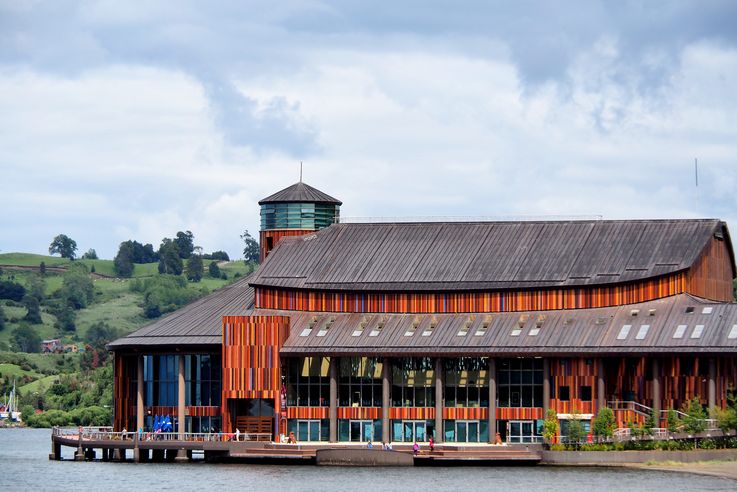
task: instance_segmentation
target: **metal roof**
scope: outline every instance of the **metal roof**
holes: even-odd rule
[[[222,316],[231,315],[249,315],[253,307],[254,291],[248,285],[250,276],[241,279],[209,295],[195,301],[155,321],[124,337],[118,339],[107,345],[109,351],[142,346],[164,346],[221,345]]]
[[[289,203],[293,202],[308,203],[322,203],[342,205],[342,202],[319,190],[300,181],[263,199],[258,202],[260,206],[267,203]]]
[[[407,291],[509,289],[609,284],[643,279],[684,270],[690,268],[715,234],[726,240],[732,257],[732,250],[725,224],[717,219],[694,220],[670,220],[486,222],[336,224],[310,235],[282,239],[253,278],[251,285],[307,289],[369,291]]]
[[[517,355],[577,354],[712,353],[733,353],[737,348],[737,310],[736,303],[714,303],[683,294],[644,303],[611,308],[485,314],[361,314],[340,314],[257,310],[252,313],[260,315],[276,314],[292,316],[290,335],[280,353],[286,355],[486,355],[502,354]],[[679,325],[687,326],[681,338],[675,336]],[[619,336],[624,325],[630,325],[625,337]],[[700,337],[695,337],[697,326],[702,326]],[[312,324],[314,328],[308,333],[304,330]]]

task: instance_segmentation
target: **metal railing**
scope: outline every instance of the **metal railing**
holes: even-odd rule
[[[644,416],[651,416],[653,412],[652,408],[642,404],[635,401],[627,400],[613,400],[608,402],[608,406],[613,410],[618,411],[624,411],[628,410]]]
[[[136,437],[136,432],[132,431],[120,432],[114,432],[111,427],[90,427],[66,428],[54,427],[51,435],[73,439],[91,440],[112,441],[133,440],[137,437],[141,442],[154,441],[178,441],[201,442],[229,442],[233,441],[242,442],[256,441],[261,442],[269,442],[273,439],[270,433],[235,433],[194,433],[186,432],[182,434],[175,432],[140,432]]]

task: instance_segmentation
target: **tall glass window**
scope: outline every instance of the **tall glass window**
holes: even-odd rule
[[[221,354],[183,354],[185,365],[185,406],[221,406]],[[178,385],[179,355],[144,355],[144,406],[178,406]]]
[[[542,359],[502,359],[499,364],[498,374],[499,382],[499,407],[543,407],[542,388],[543,378]]]
[[[488,382],[488,359],[484,358],[463,357],[443,360],[445,384],[444,393],[445,407],[488,407],[488,397],[489,393]]]
[[[398,358],[392,368],[392,407],[433,407],[435,403],[434,380],[434,359],[427,357],[420,357],[416,358]]]
[[[329,370],[330,358],[325,357],[286,358],[287,364],[287,405],[292,406],[329,406]]]
[[[379,359],[370,357],[348,357],[340,359],[339,398],[339,406],[365,407],[382,407],[382,363]]]
[[[145,394],[144,402],[145,406],[176,406],[178,395],[178,355],[146,355],[144,358],[144,374]]]

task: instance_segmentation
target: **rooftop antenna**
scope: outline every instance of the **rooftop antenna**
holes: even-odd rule
[[[302,161],[300,161],[300,176],[299,181],[301,184],[302,180],[302,173],[303,175],[302,169],[302,165],[303,167]]]
[[[695,179],[696,205],[698,211],[699,205],[699,200],[698,179],[698,159],[696,158],[694,159],[695,169]]]

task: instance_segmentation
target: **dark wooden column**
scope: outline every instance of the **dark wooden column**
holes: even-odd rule
[[[178,357],[178,432],[180,441],[184,439],[185,427],[185,398],[186,394],[185,379],[185,356],[181,354]],[[183,448],[177,451],[176,460],[179,461],[188,461],[187,450]]]
[[[710,357],[708,360],[708,392],[707,396],[709,409],[716,407],[716,384],[717,370],[716,361],[714,357]]]
[[[443,420],[442,416],[443,410],[443,380],[442,369],[443,367],[442,360],[439,356],[435,361],[435,439],[436,442],[442,442],[443,438]]]
[[[497,408],[497,378],[496,359],[490,357],[488,360],[488,373],[489,391],[488,414],[488,424],[489,442],[494,443],[497,430],[496,410]]]
[[[653,410],[653,414],[657,427],[660,427],[660,415],[662,395],[661,392],[661,380],[659,366],[659,361],[655,356],[652,360],[652,370],[653,374],[652,385],[653,402],[652,406]]]
[[[543,389],[542,387],[543,395],[542,394],[543,401],[543,412],[545,415],[550,407],[551,392],[550,381],[550,361],[547,357],[543,359]]]
[[[329,367],[329,442],[337,442],[338,438],[337,406],[338,404],[338,376],[340,359],[336,357],[331,357]]]
[[[599,358],[597,362],[597,378],[596,376],[597,386],[596,392],[597,398],[597,408],[601,409],[607,406],[607,402],[605,384],[605,367],[603,358]]]
[[[389,358],[384,358],[382,366],[382,442],[390,442],[391,438],[391,433],[389,415],[389,411],[391,403],[391,363]]]

